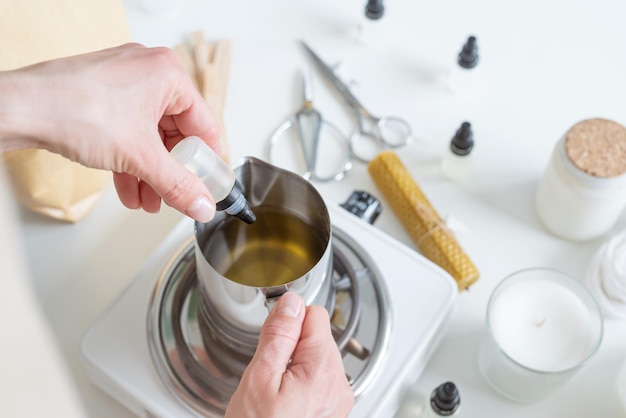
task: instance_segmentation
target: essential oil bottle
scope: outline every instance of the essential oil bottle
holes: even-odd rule
[[[364,11],[362,12],[357,29],[358,42],[367,47],[372,47],[382,44],[387,35],[386,30],[388,29],[384,17],[385,11],[385,7],[382,0],[367,0]]]
[[[478,86],[480,78],[480,71],[477,39],[475,36],[469,36],[462,48],[457,57],[456,63],[451,70],[449,80],[449,87],[452,92],[459,94],[463,94],[475,91]]]
[[[463,122],[461,126],[456,132],[451,141],[442,160],[442,172],[445,177],[452,180],[457,180],[467,176],[470,172],[472,166],[474,142],[472,128],[470,122]]]
[[[428,406],[421,418],[438,418],[444,416],[458,416],[461,401],[458,389],[453,382],[445,382],[437,387],[431,395],[429,408]]]

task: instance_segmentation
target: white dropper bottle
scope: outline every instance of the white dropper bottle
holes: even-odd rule
[[[451,180],[457,180],[467,176],[471,171],[473,156],[472,151],[474,147],[473,133],[469,122],[463,122],[461,126],[451,140],[442,160],[442,172],[445,177]]]
[[[449,78],[449,88],[453,93],[460,94],[466,94],[473,93],[477,90],[480,83],[480,71],[478,49],[477,40],[475,36],[469,36],[457,57],[456,63],[452,68]]]
[[[367,47],[376,47],[382,45],[385,41],[388,29],[386,22],[386,19],[383,19],[385,11],[383,0],[367,0],[364,12],[361,16],[357,29],[359,42]]]
[[[445,382],[437,387],[431,394],[430,403],[425,412],[420,418],[438,418],[444,416],[458,416],[460,407],[460,396],[457,386],[452,382]]]
[[[191,136],[184,139],[171,149],[170,154],[181,164],[201,179],[207,187],[216,203],[216,209],[237,217],[249,224],[255,222],[256,218],[249,205],[242,191],[242,187],[238,181],[234,172],[202,139],[196,136]]]

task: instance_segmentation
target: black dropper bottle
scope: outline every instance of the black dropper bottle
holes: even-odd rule
[[[469,69],[475,68],[477,66],[479,59],[477,41],[475,36],[469,36],[466,42],[463,46],[461,52],[459,53],[457,62],[462,68]]]
[[[377,20],[383,17],[384,13],[384,7],[383,0],[368,0],[367,4],[365,8],[365,14],[368,19],[373,20]]]
[[[467,175],[471,168],[471,162],[470,155],[474,147],[474,138],[472,128],[470,122],[463,122],[451,140],[448,148],[442,160],[442,171],[444,176],[452,180],[457,180]]]
[[[473,138],[473,134],[470,122],[463,122],[460,127],[456,132],[450,143],[450,149],[453,154],[460,156],[465,156],[470,154],[473,148],[474,143]]]
[[[435,417],[438,416],[451,416],[456,414],[460,407],[460,395],[456,385],[452,382],[448,381],[437,387],[432,393],[430,401],[430,405]]]
[[[480,79],[479,75],[480,71],[477,38],[473,35],[468,37],[457,56],[456,62],[452,68],[449,79],[449,87],[452,92],[457,93],[468,93],[476,90],[480,83]]]
[[[377,47],[385,43],[388,34],[388,30],[386,21],[383,17],[385,14],[385,7],[382,0],[367,0],[364,10],[359,18],[359,22],[357,26],[357,38],[360,44],[369,47]]]

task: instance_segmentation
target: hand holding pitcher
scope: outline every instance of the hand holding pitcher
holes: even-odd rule
[[[305,307],[302,298],[293,292],[288,292],[280,298],[262,328],[257,351],[243,375],[240,383],[226,411],[226,418],[233,417],[241,418],[263,416],[278,418],[287,417],[347,417],[354,403],[354,396],[345,375],[341,356],[330,331],[328,312],[320,306]]]

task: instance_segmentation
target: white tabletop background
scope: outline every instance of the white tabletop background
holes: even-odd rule
[[[409,121],[418,140],[398,153],[439,214],[453,218],[464,227],[457,232],[458,240],[480,270],[482,276],[470,290],[461,294],[449,330],[414,388],[417,394],[426,394],[440,383],[452,379],[460,388],[464,417],[620,417],[614,391],[617,368],[626,360],[626,321],[607,320],[603,344],[597,356],[561,390],[545,401],[530,405],[515,404],[498,396],[483,382],[477,367],[477,354],[488,296],[499,281],[511,272],[533,266],[550,266],[581,278],[592,254],[608,237],[585,243],[571,243],[552,236],[542,228],[533,208],[533,193],[556,141],[571,125],[585,118],[602,117],[626,124],[626,2],[619,0],[537,1],[510,2],[493,0],[420,2],[416,0],[386,1],[385,35],[378,44],[360,44],[353,36],[364,7],[365,0],[290,0],[255,1],[179,0],[175,9],[165,14],[148,14],[137,7],[138,0],[127,5],[133,40],[152,46],[173,46],[187,39],[192,31],[203,30],[207,39],[233,39],[233,59],[225,114],[232,161],[246,155],[262,157],[270,134],[301,103],[297,72],[310,63],[295,41],[303,38],[328,62],[341,62],[340,74],[355,81],[354,92],[374,114],[399,116]],[[131,414],[88,381],[80,359],[79,342],[90,325],[128,285],[148,257],[182,216],[166,207],[157,216],[122,208],[111,185],[88,217],[74,226],[57,222],[22,210],[23,235],[34,286],[91,418],[130,418]],[[468,34],[477,36],[483,84],[475,95],[455,96],[442,84]],[[456,182],[443,179],[438,166],[451,137],[464,120],[472,123],[476,145],[472,176]],[[358,164],[344,181],[318,186],[329,204],[342,203],[354,189],[362,189],[382,198],[362,164]],[[354,120],[316,74],[315,106],[346,133],[351,132]],[[383,202],[383,213],[376,226],[415,249],[392,210]],[[612,233],[625,229],[626,216],[622,216]]]

